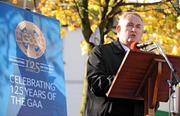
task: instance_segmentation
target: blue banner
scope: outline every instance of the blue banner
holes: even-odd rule
[[[63,44],[59,34],[60,30],[59,22],[57,20],[43,16],[39,14],[35,13],[1,2],[0,3],[0,11],[1,9],[0,18],[0,78],[0,116],[67,116],[66,100],[65,89],[64,72],[63,57]]]

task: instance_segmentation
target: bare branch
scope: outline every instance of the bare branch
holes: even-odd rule
[[[89,42],[89,39],[92,33],[92,32],[89,19],[88,15],[89,15],[87,11],[88,9],[88,0],[80,0],[79,3],[79,12],[81,16],[82,27],[82,31],[83,35],[85,38],[83,38],[87,41],[85,42]]]
[[[80,14],[80,9],[78,8],[80,8],[78,4],[75,0],[73,0],[73,1],[75,5],[76,11],[77,11],[80,18],[82,18]]]
[[[180,5],[179,0],[177,0],[177,3],[172,3],[172,1],[170,1],[170,2],[174,9],[177,13],[177,15],[180,15],[180,8],[179,3]]]
[[[123,2],[123,4],[121,6],[131,5],[136,6],[146,6],[159,4],[164,2],[159,2],[147,3],[127,3]]]
[[[103,7],[102,16],[101,20],[103,20],[105,18],[107,11],[108,13],[109,1],[111,0],[105,0],[105,5]]]
[[[105,2],[103,6],[102,15],[99,27],[100,29],[100,40],[101,38],[100,44],[103,44],[104,42],[104,31],[107,21],[105,18],[108,12],[109,5],[109,1],[111,0],[105,0]]]
[[[147,3],[126,3],[121,0],[122,1],[118,2],[114,7],[113,6],[111,12],[109,12],[108,17],[110,17],[114,16],[114,12],[116,15],[117,13],[115,13],[119,7],[122,6],[132,5],[135,6],[146,6],[158,4],[163,3],[161,2]]]

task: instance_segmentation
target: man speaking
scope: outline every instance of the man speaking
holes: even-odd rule
[[[86,107],[85,116],[143,116],[144,114],[144,101],[140,100],[119,99],[115,98],[107,98],[106,94],[110,86],[125,55],[127,50],[130,49],[133,43],[137,43],[140,41],[143,34],[144,23],[141,17],[137,13],[133,12],[124,12],[118,21],[118,23],[116,27],[116,29],[118,40],[113,42],[109,44],[96,46],[92,51],[89,57],[87,64],[87,73],[88,87],[87,100]]]

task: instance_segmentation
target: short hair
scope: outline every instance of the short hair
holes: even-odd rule
[[[119,18],[118,22],[121,20],[126,19],[126,17],[134,15],[135,16],[139,17],[142,22],[144,23],[144,22],[141,16],[135,12],[124,12]]]

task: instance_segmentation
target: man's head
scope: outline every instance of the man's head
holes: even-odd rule
[[[116,28],[117,35],[120,41],[121,42],[127,46],[129,47],[133,42],[138,42],[140,41],[143,34],[144,23],[142,18],[137,13],[133,12],[125,12],[120,18],[118,22],[118,24]]]

